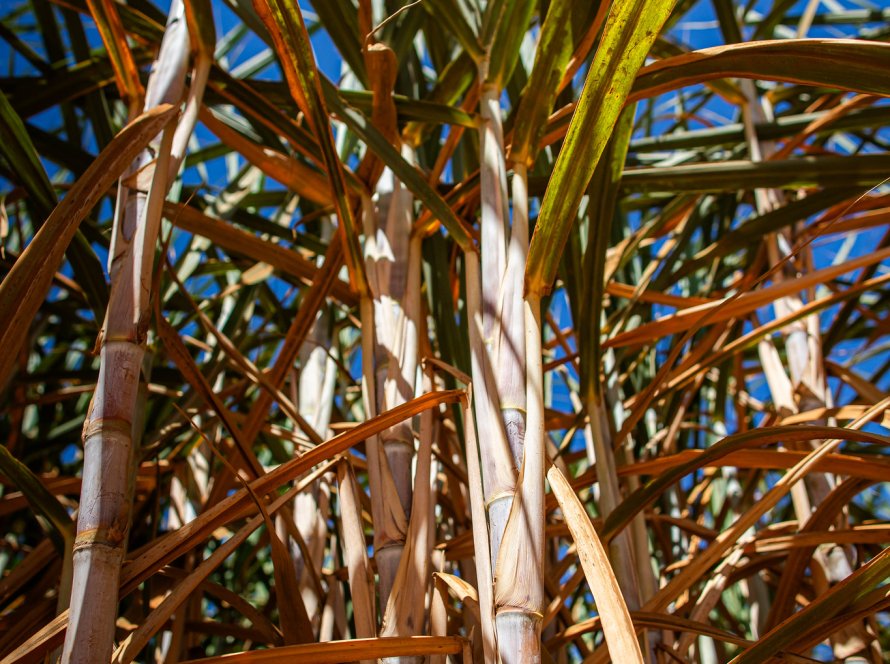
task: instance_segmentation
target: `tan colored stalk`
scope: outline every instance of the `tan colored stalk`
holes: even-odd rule
[[[425,598],[431,571],[430,567],[434,522],[432,510],[434,499],[431,482],[434,478],[432,471],[432,450],[435,424],[433,410],[427,410],[421,416],[420,433],[410,521],[405,546],[390,597],[385,609],[381,637],[409,636],[423,633],[425,622]],[[392,660],[384,660],[384,664],[395,664],[399,662],[420,662],[415,658],[397,658]],[[432,391],[432,381],[426,375],[424,391]]]
[[[414,200],[411,192],[369,151],[357,170],[359,177],[376,189],[373,209],[368,200],[363,201],[363,222],[365,237],[365,265],[373,301],[374,344],[371,362],[364,368],[375,372],[375,387],[369,396],[376,400],[376,408],[383,412],[408,401],[414,396],[417,365],[417,319],[419,315],[420,281],[420,238],[411,239]],[[373,43],[372,10],[370,3],[364,0],[359,4],[359,24],[367,39],[362,51],[373,95],[372,122],[409,163],[415,162],[414,149],[401,143],[398,131],[397,113],[392,96],[398,70],[398,64],[394,51],[383,43]],[[389,483],[394,486],[401,512],[394,518],[405,523],[412,512],[414,440],[409,422],[402,422],[380,435],[382,453],[379,472],[370,475],[372,502],[389,500]],[[378,538],[375,517],[375,551],[380,577],[380,602],[385,615],[405,544],[405,529],[395,533],[391,527],[386,538]],[[378,507],[374,511],[399,511],[396,506]]]
[[[374,581],[368,558],[361,515],[362,514],[359,489],[350,465],[344,461],[338,465],[338,478],[340,501],[340,515],[342,538],[342,548],[349,578],[350,593],[352,597],[355,634],[356,638],[370,638],[376,635],[376,612],[374,598]]]
[[[430,634],[433,636],[444,636],[447,631],[447,614],[446,601],[448,594],[445,584],[436,578],[433,589],[430,613]],[[443,655],[431,655],[429,658],[429,664],[446,664],[446,657]]]
[[[498,649],[494,622],[492,569],[489,557],[490,548],[489,533],[485,517],[484,495],[479,458],[479,448],[473,412],[469,405],[469,401],[466,397],[461,403],[465,429],[467,477],[475,562],[483,651],[485,664],[496,664]],[[473,254],[466,256],[468,273],[473,268],[478,278],[478,257]],[[475,327],[471,317],[471,329]],[[475,387],[471,386],[472,390],[475,394]]]
[[[636,514],[628,531],[617,534],[609,544],[610,561],[629,609],[636,610],[655,593],[657,582],[652,569],[648,533],[644,514]],[[597,449],[597,475],[601,492],[600,508],[603,517],[607,517],[621,500],[620,486],[617,470],[616,457],[623,465],[633,463],[630,436],[626,437],[617,448],[608,423],[607,405],[621,401],[614,382],[610,382],[604,391],[596,385],[589,391],[594,395],[588,405],[592,410],[587,411],[592,425],[597,427],[596,435],[601,441]],[[654,660],[654,645],[659,636],[653,632],[646,632],[644,650],[647,662]],[[614,360],[614,350],[608,349],[601,354],[605,374],[609,376]],[[639,478],[632,476],[625,479],[626,490],[630,493],[639,488]],[[600,458],[605,459],[604,474],[599,474]],[[616,427],[621,428],[620,410]]]
[[[115,216],[115,225],[111,253],[111,294],[100,340],[100,368],[97,386],[83,430],[84,450],[83,480],[73,561],[74,567],[70,617],[63,650],[62,662],[109,662],[113,645],[120,571],[129,528],[132,481],[134,410],[138,393],[150,313],[151,273],[163,202],[170,183],[171,151],[174,135],[169,127],[156,148],[144,151],[121,182]],[[148,85],[144,109],[181,101],[190,45],[181,1],[173,2],[160,51]]]
[[[177,585],[134,631],[119,645],[114,654],[112,664],[127,664],[132,661],[169,619],[178,608],[187,603],[197,587],[235,551],[264,521],[263,514],[254,517],[218,547]],[[302,487],[295,487],[266,507],[267,512],[271,514],[285,506]]]
[[[420,238],[410,239],[413,214],[413,196],[387,168],[377,186],[377,208],[373,217],[374,225],[365,232],[374,234],[373,255],[369,252],[367,269],[375,302],[377,398],[381,408],[388,409],[407,401],[414,396],[417,362],[417,317],[419,313],[420,285]],[[412,497],[412,461],[414,457],[414,444],[409,423],[403,423],[384,433],[381,439],[403,510],[410,516]],[[413,149],[405,147],[402,152],[406,159],[414,161]],[[370,276],[375,271],[376,280]]]

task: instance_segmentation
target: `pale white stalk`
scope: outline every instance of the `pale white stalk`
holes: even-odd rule
[[[378,436],[372,436],[365,440],[374,529],[374,556],[378,566],[380,602],[383,607],[388,598],[394,581],[405,540],[407,529],[406,518]],[[374,343],[374,305],[370,297],[362,297],[360,303],[362,330],[363,399],[366,417],[371,418],[377,415],[375,380],[373,363]]]
[[[338,466],[338,476],[341,504],[340,517],[343,543],[342,548],[348,574],[350,590],[353,600],[353,616],[355,627],[355,636],[359,638],[370,638],[376,636],[376,612],[374,598],[374,580],[370,567],[362,524],[360,494],[352,469],[347,462],[343,461]]]
[[[479,129],[480,149],[481,242],[480,247],[483,292],[482,305],[483,332],[486,346],[491,348],[499,323],[497,316],[498,298],[506,265],[507,196],[506,189],[506,169],[503,144],[503,137],[499,91],[495,85],[483,84],[480,96],[480,125]],[[480,72],[480,81],[484,79]]]
[[[495,587],[496,621],[499,655],[504,664],[541,661],[541,632],[543,612],[546,607],[543,582],[545,542],[544,535],[545,512],[544,493],[545,441],[540,296],[534,292],[525,297],[525,330],[527,381],[527,426],[522,467],[520,471],[518,496],[514,501],[497,561]]]
[[[296,527],[306,547],[308,558],[296,541],[291,541],[291,552],[303,600],[314,629],[318,629],[321,617],[320,607],[323,600],[319,593],[314,579],[321,571],[328,534],[327,522],[330,509],[330,479],[326,477],[317,480],[305,491],[296,496],[293,503],[293,511]],[[330,320],[328,311],[324,310],[317,317],[300,353],[300,371],[298,385],[293,387],[304,426],[309,426],[318,437],[325,439],[329,437],[329,425],[336,386],[336,363],[332,356],[333,351],[329,329]],[[314,566],[314,570],[307,570],[306,564]]]
[[[514,463],[517,469],[521,463],[524,442],[526,413],[525,338],[523,319],[523,300],[522,295],[528,248],[528,198],[527,167],[523,164],[515,164],[512,182],[513,206],[513,221],[508,250],[507,265],[502,285],[497,317],[500,327],[496,339],[494,357],[495,374],[500,402],[500,409]]]
[[[479,439],[487,441],[484,446],[480,445],[483,472],[482,477],[490,534],[491,560],[496,561],[504,531],[511,508],[515,486],[514,470],[502,419],[499,415],[497,397],[482,334],[482,305],[478,254],[468,252],[465,256],[467,310],[470,344],[474,408]]]

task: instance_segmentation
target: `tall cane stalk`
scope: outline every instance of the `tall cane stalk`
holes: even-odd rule
[[[73,559],[74,568],[69,623],[62,655],[63,663],[109,662],[114,639],[120,569],[127,541],[134,476],[134,416],[150,318],[151,276],[163,202],[170,184],[171,158],[175,127],[168,127],[151,147],[142,152],[120,183],[110,264],[111,289],[109,304],[100,338],[100,366],[98,382],[83,429],[84,453],[83,479]],[[171,6],[163,42],[146,90],[145,111],[164,103],[178,104],[182,99],[190,44],[182,1],[176,0]]]

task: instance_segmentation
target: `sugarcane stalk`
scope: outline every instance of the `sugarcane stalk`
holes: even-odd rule
[[[487,60],[479,66],[480,92],[480,189],[481,203],[480,226],[480,274],[481,346],[474,357],[473,379],[477,398],[486,402],[475,406],[483,471],[483,483],[491,533],[491,560],[496,561],[516,487],[517,452],[521,453],[524,430],[524,360],[510,344],[523,334],[521,318],[514,318],[521,293],[525,256],[517,257],[507,275],[507,215],[506,170],[499,99],[500,88],[487,80]],[[518,243],[527,242],[527,222],[523,239],[516,233]],[[518,252],[513,244],[511,257]]]
[[[475,567],[482,637],[482,648],[485,664],[495,664],[498,650],[494,620],[493,580],[490,556],[489,529],[486,524],[479,449],[473,410],[466,399],[462,402],[466,448],[466,460],[470,508],[475,557]],[[473,254],[467,256],[467,271],[474,269],[478,274],[478,258]],[[481,316],[477,309],[478,323],[481,327]],[[471,388],[475,395],[475,383]],[[471,268],[471,260],[475,267]]]
[[[305,491],[300,493],[294,498],[293,511],[296,527],[305,545],[306,554],[297,542],[291,541],[291,553],[304,604],[316,630],[319,626],[321,615],[319,608],[323,600],[313,581],[316,575],[320,574],[328,535],[327,520],[330,509],[330,477],[319,478]],[[336,364],[332,357],[329,312],[324,309],[318,316],[300,352],[300,371],[298,383],[294,388],[300,414],[305,425],[311,427],[314,433],[323,439],[327,438],[336,384]],[[313,571],[307,570],[307,565],[315,566]]]
[[[385,606],[384,598],[388,599],[397,570],[407,530],[407,522],[379,438],[376,434],[365,440],[368,469],[368,479],[371,493],[372,516],[374,523],[374,556],[378,568],[381,605]],[[362,361],[363,377],[362,386],[363,404],[366,417],[371,418],[377,415],[374,361],[374,304],[370,296],[363,296],[360,301],[360,316],[362,324]]]
[[[497,561],[494,598],[499,657],[504,664],[541,661],[541,631],[543,612],[546,607],[543,582],[545,509],[544,502],[544,477],[545,443],[540,298],[536,292],[526,295],[524,308],[526,353],[528,418],[522,466],[520,470],[518,495],[514,500]]]
[[[387,410],[406,402],[414,396],[417,365],[417,322],[420,298],[420,237],[409,240],[413,215],[413,196],[387,168],[377,187],[378,207],[376,215],[378,290],[375,294],[375,322],[378,346],[378,390],[383,408]],[[410,517],[412,502],[414,443],[409,422],[404,422],[381,435],[384,450],[403,510]],[[406,159],[414,162],[413,150],[405,145],[401,152]]]
[[[499,415],[499,404],[488,355],[484,342],[479,256],[474,252],[465,255],[467,312],[468,320],[473,386],[473,399],[480,450],[484,498],[487,510],[490,535],[491,560],[495,562],[510,511],[515,490],[515,476],[502,419]]]
[[[425,599],[430,570],[434,516],[432,509],[434,498],[432,483],[434,479],[432,452],[435,425],[433,410],[427,410],[421,416],[420,433],[411,516],[405,546],[391,594],[385,610],[381,636],[385,637],[400,636],[412,636],[423,633],[425,622]],[[382,658],[382,664],[421,664],[423,657],[405,657]],[[432,391],[432,382],[427,374],[424,383],[424,392]]]
[[[150,317],[151,273],[163,201],[169,187],[174,130],[168,126],[160,141],[139,156],[119,186],[110,266],[111,288],[109,304],[100,338],[100,366],[98,382],[83,429],[84,468],[73,560],[74,568],[69,622],[61,658],[64,664],[106,662],[111,658],[117,609],[119,578],[129,528],[134,466],[133,434],[134,416]],[[146,110],[167,102],[181,102],[189,51],[189,38],[185,24],[183,3],[178,0],[172,3],[161,48],[150,78],[144,106]]]
[[[522,292],[529,242],[528,215],[528,195],[527,168],[525,164],[514,164],[512,184],[513,208],[513,220],[508,249],[507,264],[502,286],[497,319],[500,324],[500,332],[497,336],[494,357],[501,412],[514,464],[518,468],[521,463],[525,433],[526,404],[525,347],[525,332],[523,324],[523,305]]]

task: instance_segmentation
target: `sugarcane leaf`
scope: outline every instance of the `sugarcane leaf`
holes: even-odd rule
[[[731,453],[772,443],[802,440],[835,439],[846,440],[885,446],[890,444],[890,437],[839,427],[808,425],[794,425],[792,426],[763,427],[729,436],[714,444],[689,461],[668,469],[654,477],[620,503],[618,507],[608,516],[601,532],[601,537],[607,541],[611,540],[617,532],[627,525],[636,513],[643,509],[659,496],[663,490],[690,473]]]
[[[393,172],[408,189],[442,222],[459,246],[465,251],[473,251],[472,239],[452,209],[430,185],[417,169],[407,162],[382,134],[363,114],[344,103],[340,99],[335,88],[325,80],[323,86],[329,107],[348,127],[358,135]]]
[[[746,221],[738,227],[721,236],[718,240],[695,254],[691,259],[682,263],[672,275],[673,281],[681,278],[706,265],[711,261],[716,260],[747,246],[751,246],[760,240],[766,233],[778,231],[787,226],[836,204],[857,197],[861,189],[829,188],[811,194],[802,199],[791,201],[780,208],[755,217]]]
[[[775,161],[729,161],[705,164],[687,164],[654,168],[634,168],[626,170],[622,179],[622,186],[630,191],[652,192],[657,191],[690,191],[699,192],[734,191],[738,189],[824,187],[858,187],[862,190],[879,184],[890,170],[890,157],[886,154],[864,154],[840,157],[836,156],[807,156]]]
[[[165,216],[179,228],[208,238],[216,245],[233,254],[246,256],[254,260],[266,263],[282,271],[307,282],[311,282],[318,271],[317,266],[306,259],[299,253],[241,230],[231,224],[203,213],[190,205],[169,202],[165,204]],[[355,296],[346,282],[336,280],[331,289],[330,294],[345,304],[353,305],[358,304]]]
[[[372,659],[388,657],[418,657],[426,655],[437,655],[460,654],[464,652],[467,644],[463,638],[458,636],[412,636],[408,637],[378,637],[274,648],[262,651],[251,651],[187,661],[182,664],[212,664],[216,663],[251,664],[274,664],[284,660],[293,661],[297,660],[310,661],[316,664],[335,664],[367,658]]]
[[[331,0],[312,5],[321,22],[343,59],[362,86],[368,87],[368,79],[362,52],[365,36],[360,34],[355,5],[349,0]]]
[[[86,0],[88,6],[98,29],[111,61],[117,86],[122,98],[126,100],[131,109],[141,107],[145,91],[140,79],[137,63],[128,43],[123,23],[117,9],[118,4],[109,0]]]
[[[36,226],[40,227],[56,205],[57,201],[55,191],[40,161],[36,150],[23,123],[4,95],[0,91],[0,150],[31,198]],[[108,297],[103,269],[90,244],[79,230],[67,252],[74,274],[83,290],[97,323],[103,320]]]
[[[771,80],[890,96],[890,44],[882,42],[846,39],[792,39],[734,44],[699,50],[683,55],[665,59],[643,68],[639,73],[629,96],[630,102],[660,94],[685,86],[721,78],[738,77]]]
[[[890,547],[884,549],[867,563],[809,603],[801,610],[772,630],[732,660],[730,664],[750,664],[766,661],[775,654],[798,641],[804,632],[816,625],[821,625],[841,612],[874,589],[885,582],[890,570]]]
[[[203,56],[212,60],[217,46],[215,24],[210,0],[184,0],[185,11],[191,43]]]
[[[578,323],[578,336],[583,358],[579,365],[581,370],[582,390],[586,398],[601,402],[602,390],[600,371],[602,364],[601,326],[604,295],[606,284],[606,270],[607,252],[611,243],[611,233],[622,174],[622,167],[626,159],[628,146],[633,130],[634,106],[628,106],[622,113],[589,185],[587,242],[581,278],[585,291],[581,299]]]
[[[547,479],[563,513],[567,525],[577,548],[579,560],[594,597],[608,647],[613,661],[642,663],[643,659],[632,621],[607,554],[583,505],[560,470],[554,465],[547,470]]]
[[[658,33],[674,6],[675,1],[651,2],[636,0],[613,5],[574,115],[545,193],[536,227],[530,245],[526,274],[526,290],[545,294],[551,288],[571,226],[574,222],[578,205],[627,99],[635,76]]]
[[[210,111],[202,111],[200,115],[202,122],[229,147],[236,150],[247,160],[269,176],[277,180],[299,195],[315,203],[329,206],[332,202],[331,194],[325,175],[299,161],[276,150],[259,145]]]
[[[487,70],[485,76],[485,84],[492,85],[500,90],[504,89],[511,77],[519,59],[520,47],[536,4],[533,0],[496,0],[488,4],[487,9],[492,15],[491,22],[496,23],[488,48]]]
[[[28,328],[45,298],[54,275],[61,263],[64,252],[73,238],[80,223],[140,152],[176,114],[176,109],[169,105],[162,105],[143,114],[127,125],[97,157],[85,174],[74,183],[69,192],[55,208],[0,285],[0,344],[9,351],[0,356],[0,389],[5,388],[13,372],[18,352],[28,338]]]
[[[575,38],[573,25],[571,21],[575,0],[554,0],[550,5],[542,26],[531,76],[523,91],[516,114],[509,156],[511,160],[526,163],[531,166],[537,153],[537,149],[570,59]]]
[[[447,390],[427,393],[364,422],[314,447],[301,456],[289,460],[250,483],[253,489],[258,495],[264,495],[309,471],[318,464],[331,459],[368,438],[430,408],[443,404],[457,403],[465,394],[465,390]],[[188,525],[168,535],[163,547],[158,547],[144,552],[128,564],[122,572],[122,586],[126,589],[138,585],[158,567],[178,557],[201,543],[205,537],[217,527],[231,521],[251,501],[243,489],[210,508]]]
[[[36,212],[45,217],[55,206],[57,201],[54,189],[41,163],[23,122],[10,103],[6,95],[0,90],[0,150],[19,181],[26,190],[34,203]]]
[[[253,120],[255,125],[262,125],[288,139],[298,151],[317,162],[322,163],[318,144],[314,137],[305,127],[290,120],[282,113],[258,87],[261,81],[246,81],[236,78],[216,65],[211,68],[209,87],[227,102],[233,104],[244,116]]]
[[[74,525],[68,513],[58,500],[44,485],[40,479],[25,465],[13,456],[5,446],[0,445],[0,472],[16,487],[21,491],[31,508],[51,537],[57,549],[64,554],[65,550],[70,550],[74,540]]]
[[[270,34],[282,64],[291,94],[305,115],[318,140],[339,220],[338,231],[343,234],[345,250],[351,285],[361,294],[366,293],[368,288],[358,236],[358,226],[353,218],[352,207],[347,192],[343,166],[335,146],[321,84],[321,76],[317,67],[299,3],[294,0],[255,0],[254,5]]]
[[[890,257],[890,246],[885,248],[856,258],[851,261],[810,272],[794,280],[783,280],[768,287],[735,296],[680,310],[634,329],[617,335],[603,344],[608,347],[638,344],[690,329],[695,326],[714,323],[742,316],[788,295],[816,285],[826,283],[850,271],[877,263]]]
[[[442,0],[438,2],[425,2],[421,5],[433,18],[437,24],[442,25],[453,34],[468,55],[477,62],[484,56],[485,52],[479,41],[477,32],[465,15],[460,2],[453,0]]]
[[[450,124],[473,128],[478,127],[478,119],[471,114],[449,104],[423,100],[415,100],[400,94],[392,94],[392,98],[400,119],[433,124]],[[369,112],[372,106],[372,95],[367,91],[340,89],[338,92],[343,101],[363,112]]]
[[[725,99],[736,104],[744,103],[745,98],[743,93],[735,83],[727,79],[715,79],[710,81],[706,81],[704,84]],[[679,57],[686,54],[690,51],[660,37],[655,42],[651,50],[652,55],[662,60],[673,57]]]

